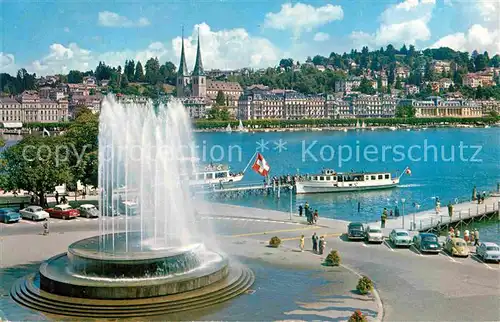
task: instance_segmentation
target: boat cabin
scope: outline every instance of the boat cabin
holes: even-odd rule
[[[307,178],[312,181],[327,182],[357,182],[361,181],[366,182],[374,181],[391,180],[392,178],[390,173],[339,173],[332,170],[326,169],[320,174],[312,175]]]

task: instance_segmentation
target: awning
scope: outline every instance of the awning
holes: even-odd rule
[[[11,128],[9,129],[17,128],[21,128],[23,127],[23,123],[17,122],[19,123],[3,123],[3,128]]]

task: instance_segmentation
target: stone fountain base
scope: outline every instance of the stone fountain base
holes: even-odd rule
[[[137,247],[123,251],[122,234],[114,239],[114,245],[97,250],[97,246],[102,238],[97,236],[74,243],[68,249],[68,253],[56,256],[43,263],[40,267],[39,272],[18,280],[11,289],[12,298],[19,303],[33,309],[57,315],[102,318],[147,316],[168,314],[193,309],[198,309],[225,301],[244,292],[253,284],[254,274],[244,266],[230,262],[221,254],[206,250],[202,244],[194,244],[188,247],[156,249]],[[137,235],[129,234],[126,238],[139,239]]]

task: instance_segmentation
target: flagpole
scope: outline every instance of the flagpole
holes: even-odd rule
[[[252,157],[250,159],[248,163],[245,168],[244,167],[243,174],[244,174],[252,162],[255,156],[257,155],[258,151],[256,150]]]

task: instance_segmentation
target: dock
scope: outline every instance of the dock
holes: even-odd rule
[[[243,183],[239,182],[240,183],[234,183],[216,184],[211,187],[205,187],[204,189],[200,189],[196,190],[196,194],[204,194],[202,195],[211,194],[215,195],[222,194],[231,194],[235,195],[248,194],[275,194],[279,197],[282,192],[288,192],[293,189],[293,185],[289,184],[277,185],[270,184],[266,184],[262,182],[247,182]]]
[[[500,195],[496,194],[485,199],[484,202],[479,204],[477,201],[471,201],[454,204],[452,216],[450,218],[447,205],[441,206],[440,212],[436,214],[436,209],[433,209],[420,212],[405,212],[404,216],[396,217],[388,217],[385,224],[384,233],[389,233],[392,229],[401,228],[412,231],[427,232],[438,232],[446,229],[449,227],[455,227],[472,222],[487,220],[494,218],[500,219],[499,215]],[[379,220],[376,224],[380,224]]]

